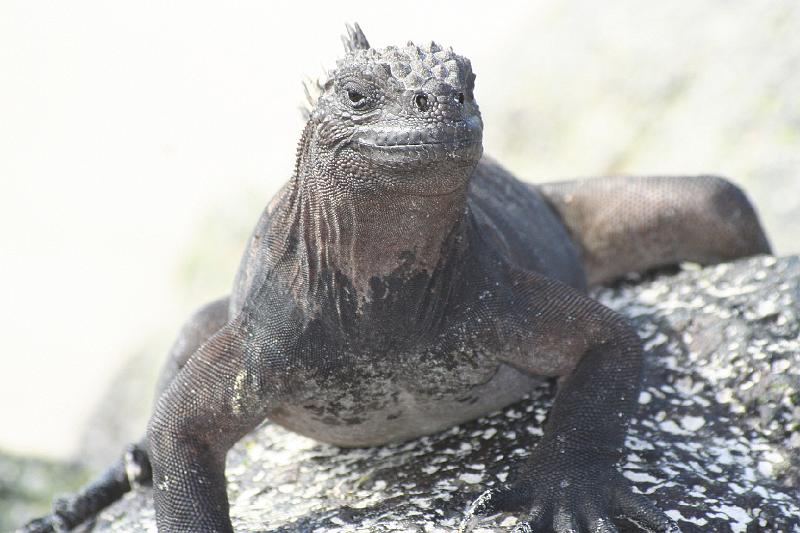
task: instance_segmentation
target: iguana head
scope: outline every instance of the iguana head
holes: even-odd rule
[[[466,186],[472,169],[482,154],[482,121],[473,94],[475,76],[467,59],[434,43],[418,46],[410,42],[404,47],[391,46],[381,49],[372,48],[357,24],[344,39],[346,54],[316,87],[318,94],[309,97],[308,124],[304,137],[307,164],[312,164],[318,172],[332,178],[338,188],[379,190],[383,192],[442,194]]]

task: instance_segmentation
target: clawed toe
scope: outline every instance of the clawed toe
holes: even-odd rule
[[[541,508],[537,508],[528,513],[528,515],[518,523],[512,531],[512,533],[533,533],[541,529],[544,520],[545,514]]]
[[[519,487],[505,486],[488,490],[476,498],[468,508],[459,529],[463,533],[471,531],[479,519],[503,512],[517,511],[526,506],[528,511],[510,533],[620,533],[611,516],[625,518],[636,524],[644,531],[659,533],[681,533],[677,524],[650,502],[645,496],[633,492],[627,483],[610,483],[610,490],[607,494],[607,499],[593,499],[588,494],[574,495],[564,498],[552,498],[552,493],[538,493],[528,484]],[[611,508],[606,507],[605,502],[610,502]],[[566,501],[573,504],[565,506]]]
[[[552,530],[556,533],[619,533],[618,529],[608,518],[595,521],[588,529],[581,528],[576,521],[572,520],[568,522],[554,523]],[[544,531],[548,531],[541,516],[530,516],[518,523],[510,533],[536,533]]]
[[[589,531],[593,533],[619,533],[618,529],[612,522],[609,518],[601,518],[596,520]]]
[[[629,490],[620,490],[615,501],[618,515],[627,518],[637,524],[644,529],[658,533],[680,533],[680,530],[676,523],[667,516],[644,496],[633,492]]]

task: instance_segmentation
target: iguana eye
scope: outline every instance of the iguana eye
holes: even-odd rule
[[[354,107],[360,107],[366,103],[366,97],[361,93],[357,91],[352,89],[347,89],[347,95],[349,100]]]

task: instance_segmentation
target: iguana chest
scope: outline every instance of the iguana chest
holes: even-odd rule
[[[321,441],[347,447],[371,446],[437,432],[465,421],[476,418],[516,401],[530,391],[538,378],[523,374],[481,351],[462,346],[458,349],[450,346],[447,353],[428,347],[404,353],[351,353],[341,352],[328,355],[338,363],[322,371],[318,368],[307,371],[296,394],[272,413],[271,419],[293,431]]]

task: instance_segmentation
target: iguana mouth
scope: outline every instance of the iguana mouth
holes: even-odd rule
[[[416,127],[405,124],[387,124],[365,128],[355,135],[359,142],[376,146],[406,146],[464,144],[477,142],[481,140],[481,128],[480,119],[470,117],[470,119],[424,127]]]
[[[414,143],[391,144],[387,143],[381,144],[361,139],[356,142],[358,152],[372,163],[381,166],[393,168],[411,168],[432,163],[448,161],[455,163],[473,164],[479,160],[483,150],[480,138],[448,141],[434,141]]]
[[[390,150],[394,149],[401,150],[407,149],[410,150],[427,147],[439,147],[444,148],[451,147],[456,148],[469,146],[480,143],[481,139],[466,139],[464,140],[442,141],[436,141],[413,143],[385,143],[371,142],[364,140],[358,141],[361,146],[378,149]]]
[[[357,149],[366,157],[374,161],[389,164],[429,161],[445,159],[478,159],[482,152],[482,137],[480,128],[466,122],[462,122],[455,125],[431,131],[421,130],[404,131],[394,128],[385,128],[373,129],[363,132],[354,139]]]

